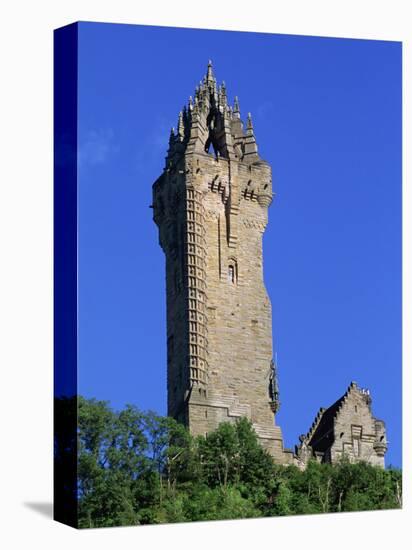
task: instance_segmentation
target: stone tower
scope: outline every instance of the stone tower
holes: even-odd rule
[[[187,425],[193,434],[204,434],[215,429],[223,421],[234,421],[243,415],[250,419],[261,442],[278,462],[287,463],[293,461],[293,452],[284,450],[281,429],[274,423],[279,404],[276,370],[273,360],[271,304],[263,280],[262,237],[268,221],[268,209],[272,201],[272,182],[271,167],[259,155],[250,113],[245,127],[241,119],[238,98],[231,107],[227,99],[225,83],[218,86],[209,61],[206,74],[179,115],[177,129],[171,131],[164,171],[153,185],[154,220],[158,226],[160,243],[166,258],[167,319],[167,363],[168,414]]]

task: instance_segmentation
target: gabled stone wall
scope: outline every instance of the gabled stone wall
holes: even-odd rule
[[[384,456],[387,449],[386,432],[384,422],[373,417],[371,409],[371,397],[369,391],[358,387],[356,383],[352,382],[343,396],[329,408],[320,410],[309,432],[300,438],[300,444],[296,449],[297,463],[304,468],[310,458],[315,458],[322,462],[336,463],[343,457],[348,458],[351,462],[364,461],[374,465],[384,467]]]

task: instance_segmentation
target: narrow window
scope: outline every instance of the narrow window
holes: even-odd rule
[[[231,284],[236,284],[238,279],[238,268],[237,261],[235,258],[231,257],[232,258],[228,258],[227,277],[228,282]]]

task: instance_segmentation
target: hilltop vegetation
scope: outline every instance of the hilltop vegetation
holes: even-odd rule
[[[152,412],[143,412],[131,405],[118,412],[112,410],[106,402],[80,398],[78,402],[78,488],[79,526],[83,528],[110,526],[243,518],[400,508],[401,504],[401,471],[390,468],[386,470],[363,463],[354,464],[344,461],[335,466],[311,462],[303,472],[294,466],[277,466],[258,443],[254,430],[247,419],[240,419],[236,424],[222,423],[216,431],[205,437],[193,438],[185,428],[170,418],[159,416]]]

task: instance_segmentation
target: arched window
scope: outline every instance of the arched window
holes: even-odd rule
[[[236,284],[238,275],[237,264],[237,263],[235,259],[231,258],[229,260],[227,272],[227,278],[229,283],[232,284]]]

